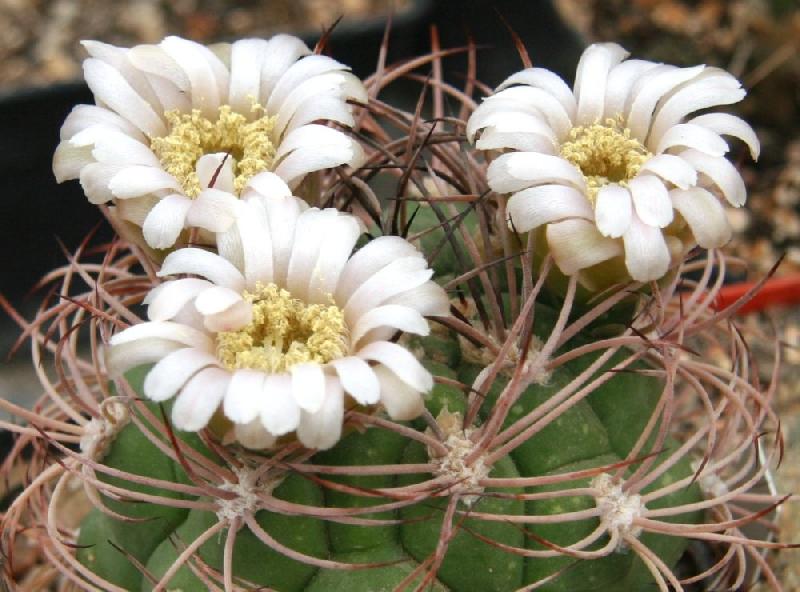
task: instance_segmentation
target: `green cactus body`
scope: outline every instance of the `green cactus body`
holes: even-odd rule
[[[457,502],[447,552],[427,590],[459,592],[507,592],[553,576],[540,590],[557,591],[642,591],[652,587],[652,577],[637,555],[622,547],[595,560],[576,560],[567,556],[526,558],[501,547],[506,546],[538,551],[546,549],[543,540],[564,547],[582,539],[598,526],[598,518],[526,524],[471,518],[471,512],[516,516],[544,516],[584,510],[596,504],[590,496],[554,496],[525,501],[514,496],[587,486],[589,479],[532,488],[488,489],[469,503]],[[404,589],[413,590],[429,572],[419,568],[436,550],[451,496],[444,493],[398,509],[364,514],[359,517],[381,521],[373,525],[360,525],[260,510],[255,517],[262,530],[282,545],[315,559],[375,566],[346,571],[293,559],[267,546],[246,525],[238,531],[234,545],[233,574],[245,585],[289,592],[391,591],[404,581]],[[550,475],[613,464],[626,457],[653,411],[662,389],[658,379],[631,372],[621,373],[561,415],[492,466],[489,476],[506,478]],[[184,548],[220,520],[216,512],[107,500],[108,508],[138,521],[125,522],[93,510],[81,524],[78,559],[98,575],[127,590],[151,590],[155,584],[135,566],[140,562],[156,580],[164,575]],[[312,476],[290,472],[274,486],[273,498],[315,508],[367,507],[392,501],[378,496],[352,495],[346,487],[361,491],[409,485],[431,478],[429,474],[343,475]],[[425,445],[379,427],[349,433],[332,449],[314,456],[313,464],[337,466],[373,466],[428,462],[431,456]],[[188,478],[180,465],[169,460],[131,423],[122,430],[104,460],[106,465],[135,474],[186,483]],[[166,590],[185,592],[206,589],[203,572],[208,565],[221,573],[227,527],[201,545],[198,557],[176,571]],[[589,356],[552,372],[545,384],[529,386],[511,409],[505,424],[510,424],[548,400],[591,362]],[[465,412],[466,398],[460,389],[440,383],[426,401],[432,414]],[[426,364],[434,374],[470,384],[480,369],[462,361],[457,374],[453,352],[448,350]],[[685,539],[643,532],[640,539],[668,565],[673,565],[685,548]],[[700,500],[699,487],[693,485],[657,500],[647,508],[670,507]],[[686,459],[669,468],[643,493],[693,474]],[[483,418],[488,414],[504,384],[503,378],[496,380],[480,411]],[[187,443],[210,455],[194,434],[179,434]],[[141,388],[141,371],[129,375],[133,387]],[[681,515],[673,520],[697,523],[700,515]],[[589,549],[599,549],[609,540],[604,534]],[[103,478],[118,486],[136,487],[119,479]],[[178,495],[150,488],[147,492],[174,498]],[[425,341],[426,350],[436,349],[436,339]],[[419,419],[411,425],[424,432],[425,426]]]

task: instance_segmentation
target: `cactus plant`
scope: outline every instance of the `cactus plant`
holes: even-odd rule
[[[0,402],[23,419],[17,451],[30,444],[32,480],[4,515],[3,542],[10,558],[16,540],[32,536],[74,589],[119,591],[262,590],[302,592],[439,590],[454,592],[662,590],[701,580],[711,587],[741,586],[751,563],[768,570],[760,552],[777,544],[751,536],[746,526],[768,515],[783,499],[773,493],[753,493],[780,451],[779,421],[769,403],[775,382],[763,387],[752,369],[746,344],[730,320],[740,302],[719,311],[712,304],[727,262],[718,249],[688,261],[683,249],[660,282],[624,280],[625,264],[566,275],[539,231],[520,234],[506,223],[507,199],[489,190],[488,161],[464,142],[465,117],[475,106],[468,92],[434,78],[435,113],[431,122],[373,99],[349,132],[367,148],[365,165],[352,170],[316,172],[302,190],[309,203],[352,211],[366,228],[360,249],[388,234],[403,237],[426,257],[450,300],[450,314],[434,314],[431,331],[392,331],[389,337],[414,354],[435,381],[416,417],[393,418],[392,408],[345,397],[341,438],[327,446],[309,447],[289,430],[261,448],[237,437],[221,407],[198,431],[182,431],[173,424],[173,401],[153,402],[145,384],[154,360],[142,355],[124,375],[108,375],[110,337],[142,322],[142,307],[163,282],[158,271],[164,259],[130,233],[88,256],[84,247],[50,277],[60,299],[45,303],[34,321],[23,321],[37,367],[52,356],[56,373],[40,372],[45,395],[33,412]],[[696,574],[678,575],[676,564],[692,539],[714,547],[716,562]],[[366,83],[374,98],[391,81],[440,61],[438,52],[409,63],[386,68]],[[63,500],[77,491],[92,503],[76,530],[64,527]],[[440,126],[444,93],[463,104],[461,115]],[[394,195],[379,199],[372,188],[376,179],[395,182]],[[714,364],[702,354],[711,348],[728,353],[730,365]],[[380,388],[408,389],[396,374],[386,374]],[[686,228],[670,227],[670,233],[688,242]],[[388,126],[401,127],[403,137],[391,139]],[[6,460],[6,469],[24,458],[18,453]],[[605,272],[613,281],[594,281]]]

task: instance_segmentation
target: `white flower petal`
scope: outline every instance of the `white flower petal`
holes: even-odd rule
[[[246,424],[236,424],[234,427],[234,433],[237,441],[246,448],[253,450],[263,450],[271,447],[276,443],[276,438],[270,434],[263,426],[259,418],[257,418]]]
[[[183,278],[185,279],[172,280],[162,283],[149,293],[145,301],[148,306],[147,316],[152,321],[164,321],[171,320],[184,306],[188,302],[193,299],[203,291],[213,287],[212,283],[206,280],[194,278]]]
[[[199,294],[195,300],[195,306],[200,313],[204,315],[213,315],[228,309],[232,306],[244,300],[239,292],[223,286],[212,286]]]
[[[707,176],[720,190],[727,201],[735,207],[742,207],[746,201],[747,191],[744,182],[738,171],[727,159],[713,156],[694,150],[686,150],[679,155],[699,172]]]
[[[493,191],[500,193],[511,193],[535,185],[541,185],[553,183],[572,187],[579,191],[585,191],[586,187],[584,179],[580,171],[573,165],[563,158],[546,154],[527,152],[513,152],[500,156],[491,162],[487,172],[487,180]]]
[[[92,154],[98,162],[123,165],[145,165],[149,167],[160,167],[161,163],[147,145],[121,131],[109,129],[105,126],[101,126],[103,130],[98,136],[94,143]]]
[[[232,193],[215,189],[204,189],[193,201],[192,206],[187,214],[187,224],[194,227],[202,228],[215,233],[224,232],[231,228],[235,221],[240,202]]]
[[[130,369],[142,365],[155,363],[171,353],[185,347],[183,344],[172,340],[156,338],[128,342],[112,346],[104,349],[105,365],[111,378],[118,378]]]
[[[179,274],[194,274],[207,278],[215,284],[227,287],[239,292],[243,290],[245,285],[244,278],[239,270],[234,267],[230,262],[216,254],[197,248],[184,248],[171,253],[166,257],[158,274],[161,277]]]
[[[267,112],[277,113],[292,91],[303,82],[314,77],[334,71],[344,70],[348,68],[328,56],[318,55],[309,55],[293,63],[281,76],[275,85],[266,105]]]
[[[284,181],[274,173],[266,171],[252,177],[248,182],[242,197],[247,198],[256,195],[271,198],[287,198],[292,196],[291,191]]]
[[[235,302],[229,307],[217,313],[205,315],[203,317],[203,326],[210,332],[217,333],[238,330],[248,325],[252,322],[253,315],[252,306],[246,301],[240,300]]]
[[[270,57],[268,53],[269,43],[261,39],[243,39],[235,42],[231,45],[230,76],[228,103],[234,111],[244,114],[249,114],[253,101],[257,101],[260,95],[262,65]]]
[[[625,252],[625,263],[629,273],[635,281],[646,282],[659,279],[665,275],[669,268],[670,260],[670,254],[661,230],[642,222],[634,214],[629,228],[623,237]]]
[[[424,402],[420,392],[412,388],[397,378],[395,374],[382,365],[374,367],[374,372],[380,382],[380,395],[381,401],[390,417],[397,421],[407,421],[417,418],[424,410]]]
[[[219,406],[228,386],[231,376],[229,372],[215,368],[206,368],[195,375],[186,383],[177,397],[172,410],[172,422],[177,429],[184,431],[199,431],[206,426]]]
[[[486,105],[490,102],[511,101],[518,106],[526,105],[535,112],[540,113],[547,121],[554,131],[559,141],[564,139],[573,125],[566,107],[556,98],[548,92],[541,89],[527,86],[515,86],[503,90],[486,100]]]
[[[651,172],[656,174],[665,180],[670,182],[676,186],[683,189],[689,188],[697,183],[697,175],[696,170],[680,157],[670,154],[657,154],[645,162],[641,167],[640,172]]]
[[[346,302],[354,292],[370,277],[396,259],[414,256],[422,258],[422,254],[410,243],[398,236],[381,236],[374,239],[358,250],[345,265],[341,273],[335,296],[336,302]]]
[[[546,230],[547,241],[552,255],[560,270],[567,275],[571,275],[581,270],[622,254],[623,250],[620,241],[602,236],[593,222],[580,219],[574,219],[547,225]]]
[[[624,113],[625,107],[632,89],[638,78],[648,71],[658,66],[659,64],[644,60],[631,59],[626,60],[612,68],[609,73],[605,90],[605,105],[603,118],[615,118]]]
[[[629,187],[635,209],[640,220],[647,225],[664,228],[673,220],[673,212],[667,189],[662,182],[656,176],[641,173],[629,181]]]
[[[518,232],[526,232],[541,225],[572,218],[580,218],[592,220],[594,215],[591,205],[583,193],[564,185],[542,185],[529,188],[516,193],[509,198],[507,208],[509,227]]]
[[[156,113],[163,113],[164,111],[145,74],[133,65],[130,59],[130,50],[126,48],[121,48],[110,44],[92,40],[85,40],[80,42],[91,58],[96,58],[109,65],[117,71],[136,93],[152,106]]]
[[[73,146],[69,142],[65,141],[59,144],[54,152],[53,161],[53,173],[58,183],[79,178],[82,169],[88,165],[94,162],[91,146]]]
[[[542,68],[535,67],[526,69],[511,75],[495,89],[499,91],[517,84],[522,84],[541,89],[547,91],[559,101],[565,108],[571,119],[574,120],[577,109],[577,104],[570,88],[559,76],[549,70]]]
[[[424,316],[449,316],[450,304],[447,294],[443,288],[433,281],[428,281],[420,286],[403,292],[390,298],[385,301],[386,304],[396,304],[412,308]]]
[[[419,392],[428,393],[433,387],[433,379],[431,375],[409,351],[397,344],[385,341],[379,341],[368,344],[357,353],[358,357],[367,360],[372,360],[384,365],[396,375],[405,384]]]
[[[209,188],[232,194],[234,190],[235,173],[234,168],[234,160],[230,154],[224,153],[214,153],[210,154],[205,154],[198,159],[196,163],[195,168],[199,183],[201,189],[205,190]]]
[[[292,432],[297,428],[300,421],[301,411],[292,394],[291,380],[288,374],[267,376],[263,386],[262,403],[260,414],[261,423],[270,433],[277,437]]]
[[[431,332],[428,323],[418,311],[410,307],[393,304],[387,304],[369,310],[359,317],[352,328],[350,336],[351,343],[355,344],[372,330],[381,327],[387,327],[393,330],[400,330],[407,333],[412,333],[425,336]]]
[[[242,201],[237,215],[236,228],[240,234],[244,271],[248,287],[253,288],[257,282],[270,283],[273,279],[273,254],[269,223],[266,212],[257,200]]]
[[[597,43],[589,46],[583,53],[577,66],[574,90],[577,103],[577,114],[575,120],[576,125],[591,125],[602,117],[604,110],[604,100],[609,71],[629,55],[622,47],[613,43]]]
[[[720,135],[729,135],[740,139],[747,145],[753,159],[758,160],[760,153],[760,143],[754,131],[745,121],[738,117],[727,113],[707,113],[691,119],[688,123],[704,127]]]
[[[319,364],[313,363],[302,363],[293,365],[290,369],[292,393],[295,400],[300,408],[309,413],[314,413],[318,411],[323,404],[325,397],[325,376],[322,368]]]
[[[268,40],[268,46],[267,50],[269,59],[264,60],[261,67],[261,87],[259,101],[262,105],[266,105],[277,83],[284,74],[298,59],[311,53],[309,49],[299,38],[283,34],[279,34]]]
[[[617,184],[607,184],[598,191],[595,208],[595,217],[598,230],[604,236],[615,238],[620,238],[629,227],[632,213],[632,204],[630,192],[625,188]]]
[[[205,367],[218,365],[218,361],[215,356],[205,351],[201,351],[191,348],[184,348],[171,353],[159,361],[150,371],[145,378],[143,388],[145,396],[156,402],[162,402],[174,396],[192,376]]]
[[[355,217],[347,215],[338,215],[326,225],[325,231],[315,263],[307,272],[309,279],[306,301],[313,304],[321,303],[328,303],[336,289],[342,271],[362,231],[360,224]],[[297,240],[308,240],[297,234]]]
[[[110,201],[114,197],[109,187],[111,179],[121,171],[122,167],[115,165],[110,165],[99,163],[92,163],[85,166],[80,172],[79,178],[81,186],[90,203],[97,204],[101,204]]]
[[[679,123],[688,115],[699,110],[719,105],[727,105],[741,101],[746,93],[740,86],[739,82],[731,75],[715,68],[707,68],[702,74],[673,93],[658,109],[653,122],[648,140],[648,145],[657,145],[665,132],[673,126]]]
[[[350,356],[331,361],[331,365],[335,368],[343,389],[361,405],[372,405],[380,401],[380,385],[372,368],[363,360],[354,356]]]
[[[305,410],[301,411],[301,418],[297,430],[298,439],[307,447],[322,450],[329,449],[340,440],[344,410],[344,399],[341,384],[335,379],[327,376],[325,386],[325,395],[323,403],[319,409],[313,412]]]
[[[185,196],[177,194],[171,194],[160,200],[149,212],[142,227],[143,237],[149,246],[156,249],[165,249],[170,247],[174,244],[184,227],[187,213],[192,204],[191,200]]]
[[[168,321],[152,321],[134,325],[112,336],[108,343],[113,346],[120,345],[134,341],[156,339],[165,339],[204,351],[210,352],[214,351],[214,343],[210,336],[191,327],[179,323]]]
[[[168,82],[185,95],[191,94],[191,83],[186,73],[176,60],[171,57],[162,47],[155,45],[143,44],[132,47],[128,52],[128,57],[130,61],[137,69],[148,74],[148,78],[158,77]]]
[[[276,198],[262,199],[260,202],[262,206],[266,210],[270,229],[270,235],[272,242],[274,283],[285,286],[289,263],[292,251],[297,221],[307,205],[301,200],[290,196],[285,198]]]
[[[320,210],[313,208],[302,213],[297,220],[290,258],[287,270],[286,287],[292,295],[303,300],[307,300],[310,275],[313,271],[323,241],[330,225],[335,223],[336,211],[332,209]]]
[[[674,207],[683,217],[689,225],[698,244],[704,248],[717,248],[722,246],[730,240],[732,232],[723,207],[715,196],[703,188],[693,188],[688,190],[673,190],[670,194]]]
[[[683,147],[692,148],[713,156],[724,156],[729,150],[727,143],[717,134],[703,127],[693,124],[679,124],[670,128],[662,137],[655,151],[657,153],[661,153],[671,148],[678,147]]]
[[[67,116],[60,130],[60,141],[68,140],[81,131],[90,127],[99,126],[120,131],[141,142],[147,141],[146,136],[133,124],[118,114],[103,107],[95,105],[87,105],[81,104],[74,107]]]
[[[166,131],[165,125],[150,103],[140,96],[114,67],[96,58],[90,58],[83,62],[84,78],[96,99],[109,107],[132,123],[140,130],[151,137],[159,137],[165,135]]]
[[[249,369],[237,369],[233,373],[224,397],[223,410],[226,417],[236,424],[248,424],[258,417],[264,396],[263,387],[266,375],[261,371]]]
[[[181,186],[174,177],[158,167],[134,165],[136,166],[127,166],[111,178],[109,182],[109,188],[113,195],[120,199],[134,198],[161,190],[170,190],[177,191],[181,190]]]
[[[656,105],[662,97],[683,83],[696,77],[706,68],[702,65],[689,68],[679,68],[668,65],[660,65],[645,72],[638,77],[629,94],[626,104],[626,118],[627,126],[631,131],[631,136],[642,141],[646,139],[649,131],[652,118]]]
[[[289,122],[285,127],[280,129],[280,133],[287,134],[294,130],[318,120],[335,121],[347,127],[355,126],[355,120],[352,113],[352,107],[338,95],[329,94],[310,97],[303,102],[298,104]]]
[[[358,318],[367,311],[383,303],[390,298],[407,290],[412,289],[425,283],[431,278],[433,271],[429,269],[424,259],[417,257],[406,257],[392,262],[365,280],[350,296],[343,308],[345,319],[348,326],[353,326]]]
[[[283,179],[290,188],[296,188],[309,173],[346,164],[355,167],[359,166],[363,159],[363,150],[356,142],[352,141],[348,144],[330,144],[306,146],[298,148],[286,156],[275,169],[275,173]],[[290,133],[294,133],[304,128],[299,128]]]
[[[173,36],[164,39],[159,45],[180,67],[185,73],[190,83],[191,91],[192,107],[200,110],[205,117],[215,119],[222,100],[220,90],[228,87],[229,77],[227,69],[224,65],[207,47],[195,42]]]

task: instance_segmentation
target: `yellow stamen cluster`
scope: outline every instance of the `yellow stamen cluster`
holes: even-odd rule
[[[618,119],[608,119],[603,123],[597,122],[591,125],[575,127],[570,132],[570,139],[561,146],[561,156],[580,169],[587,184],[589,200],[594,203],[598,191],[605,185],[613,182],[624,186],[638,173],[641,167],[652,155],[638,139],[631,137],[631,132]]]
[[[151,148],[161,162],[164,169],[175,177],[181,184],[187,196],[194,197],[200,193],[201,189],[196,170],[196,162],[204,154],[226,152],[234,159],[236,176],[234,186],[237,193],[241,191],[252,176],[271,168],[276,150],[271,138],[275,118],[264,115],[251,121],[241,114],[233,111],[229,105],[221,105],[217,120],[213,121],[203,116],[197,108],[186,114],[176,110],[164,113],[170,128],[170,133],[162,137],[151,138]],[[257,113],[264,113],[264,108],[254,103],[252,110]]]
[[[254,292],[244,292],[244,298],[253,305],[253,318],[251,324],[237,331],[217,333],[217,355],[224,366],[231,370],[246,368],[261,370],[271,373],[284,372],[294,365],[303,362],[312,362],[323,364],[346,355],[348,344],[348,333],[342,310],[334,304],[306,304],[274,284],[257,283]]]

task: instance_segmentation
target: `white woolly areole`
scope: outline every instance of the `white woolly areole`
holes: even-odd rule
[[[601,513],[601,519],[608,531],[617,533],[622,538],[617,549],[624,548],[624,537],[638,537],[643,528],[634,524],[634,520],[642,515],[643,511],[646,509],[639,495],[629,495],[624,492],[620,483],[615,482],[610,475],[603,473],[592,479],[591,486],[597,490],[596,504]]]
[[[101,413],[100,417],[91,419],[84,427],[84,432],[80,440],[80,451],[93,460],[102,460],[116,436],[130,420],[130,416],[127,406],[115,399],[107,399],[102,402],[100,406]]]
[[[699,476],[697,480],[698,484],[703,492],[707,495],[715,498],[724,496],[729,493],[729,489],[727,485],[716,473],[712,472],[705,466],[704,473]],[[700,469],[702,463],[698,459],[691,463],[692,470],[696,472]]]
[[[259,498],[258,494],[271,494],[284,480],[283,476],[266,482],[257,482],[257,472],[245,467],[240,469],[234,468],[233,470],[238,479],[237,483],[226,482],[219,486],[220,489],[234,493],[236,497],[232,499],[217,499],[218,509],[216,513],[220,521],[229,523],[246,515],[255,513]]]
[[[471,428],[463,429],[461,413],[452,413],[445,407],[436,418],[436,422],[445,437],[443,443],[448,451],[446,455],[438,456],[429,448],[429,454],[431,461],[436,467],[435,473],[439,476],[444,476],[449,478],[452,484],[448,489],[453,493],[460,494],[460,499],[466,506],[470,507],[481,498],[479,494],[483,492],[483,488],[480,484],[482,480],[488,477],[491,468],[485,464],[485,459],[482,454],[471,463],[467,463],[467,459],[474,450],[475,444],[470,437],[475,430]]]

